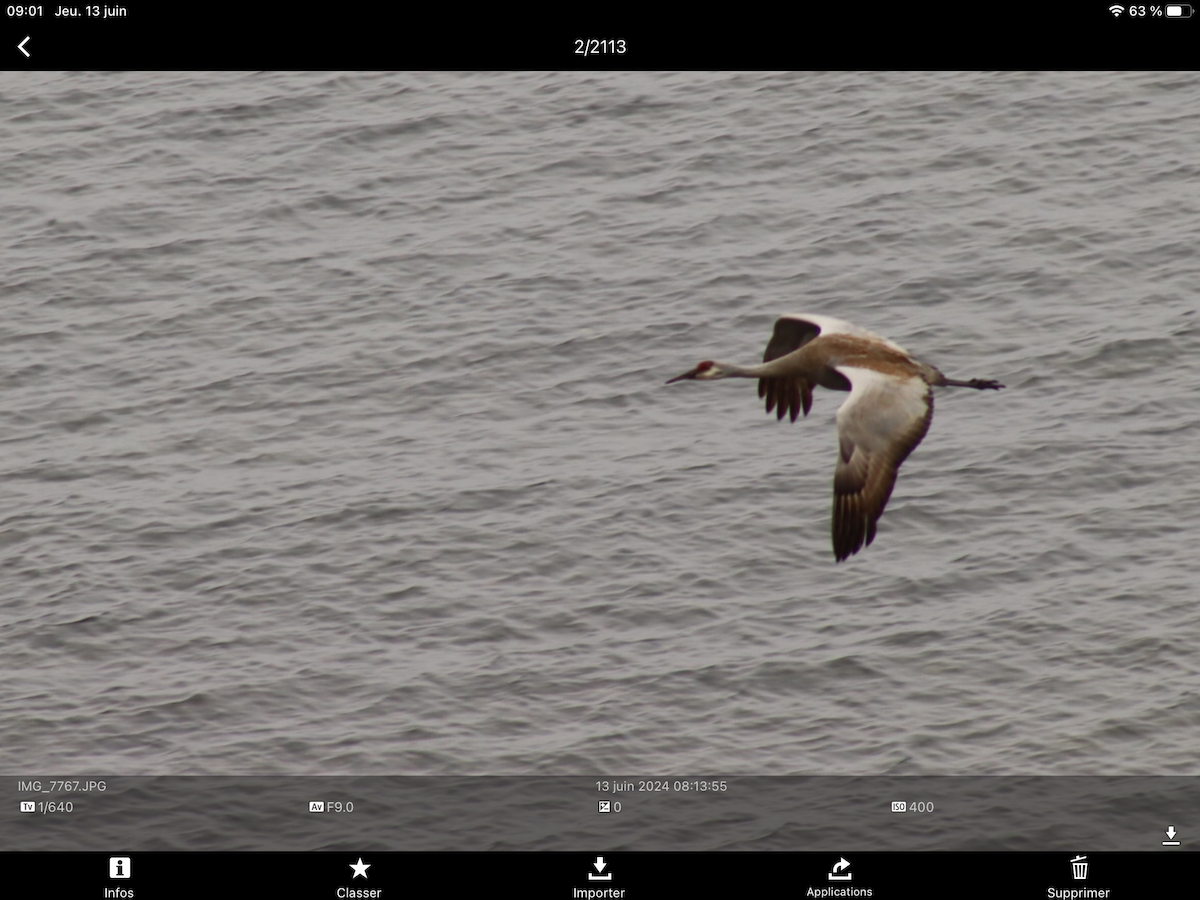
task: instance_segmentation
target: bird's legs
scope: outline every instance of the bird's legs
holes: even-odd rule
[[[951,386],[966,387],[983,390],[984,389],[992,389],[996,390],[1004,388],[1006,386],[994,380],[982,379],[975,378],[968,381],[947,378],[943,378],[942,384],[946,386]]]

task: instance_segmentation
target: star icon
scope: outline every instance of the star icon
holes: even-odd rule
[[[352,879],[361,876],[366,880],[367,876],[366,869],[370,867],[371,864],[367,864],[362,861],[360,856],[356,864],[350,864],[350,866],[354,872]]]

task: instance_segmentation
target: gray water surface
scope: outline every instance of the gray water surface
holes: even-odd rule
[[[1200,728],[1200,606],[1196,605],[1200,418],[1198,78],[1197,74],[434,73],[414,74],[9,74],[0,79],[0,304],[0,639],[0,770],[18,774],[573,774],[1197,774]],[[756,363],[780,312],[834,314],[885,335],[956,378],[999,378],[1003,393],[940,390],[931,432],[904,466],[873,546],[835,565],[829,537],[838,394],[819,390],[811,416],[793,425],[765,416],[751,383],[662,384],[703,359]]]

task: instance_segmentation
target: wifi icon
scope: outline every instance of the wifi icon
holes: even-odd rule
[[[1119,17],[1124,10],[1124,7],[1118,5],[1109,6],[1109,10],[1115,17]]]

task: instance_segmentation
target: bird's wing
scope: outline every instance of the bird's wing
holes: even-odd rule
[[[832,537],[834,553],[839,562],[871,543],[876,533],[876,524],[883,512],[895,484],[898,468],[926,434],[933,416],[932,388],[921,378],[913,374],[895,375],[863,367],[839,366],[838,371],[850,380],[851,394],[838,411],[839,454],[835,475]]]
[[[790,413],[791,421],[795,421],[801,409],[806,417],[810,410],[812,402],[812,385],[806,378],[796,377],[792,378],[760,378],[758,385],[758,396],[766,399],[766,411],[769,413],[777,409],[777,418],[781,420]],[[773,333],[763,357],[765,363],[794,352],[822,333],[822,325],[839,321],[822,317],[784,316],[776,320]]]
[[[780,353],[776,356],[797,349],[817,335],[844,334],[860,337],[883,343],[891,348],[907,355],[907,351],[885,337],[841,319],[817,314],[796,313],[782,316],[776,321],[773,335],[768,347],[768,352],[778,343],[778,349],[782,349],[791,340],[795,340],[794,345]]]
[[[796,351],[820,335],[847,334],[876,341],[907,355],[898,345],[870,331],[837,318],[815,314],[788,314],[777,319],[763,358],[765,363]],[[801,410],[807,417],[812,405],[812,383],[801,377],[759,379],[758,392],[760,398],[765,398],[767,412],[776,411],[779,420],[790,414],[791,421],[795,422]]]

